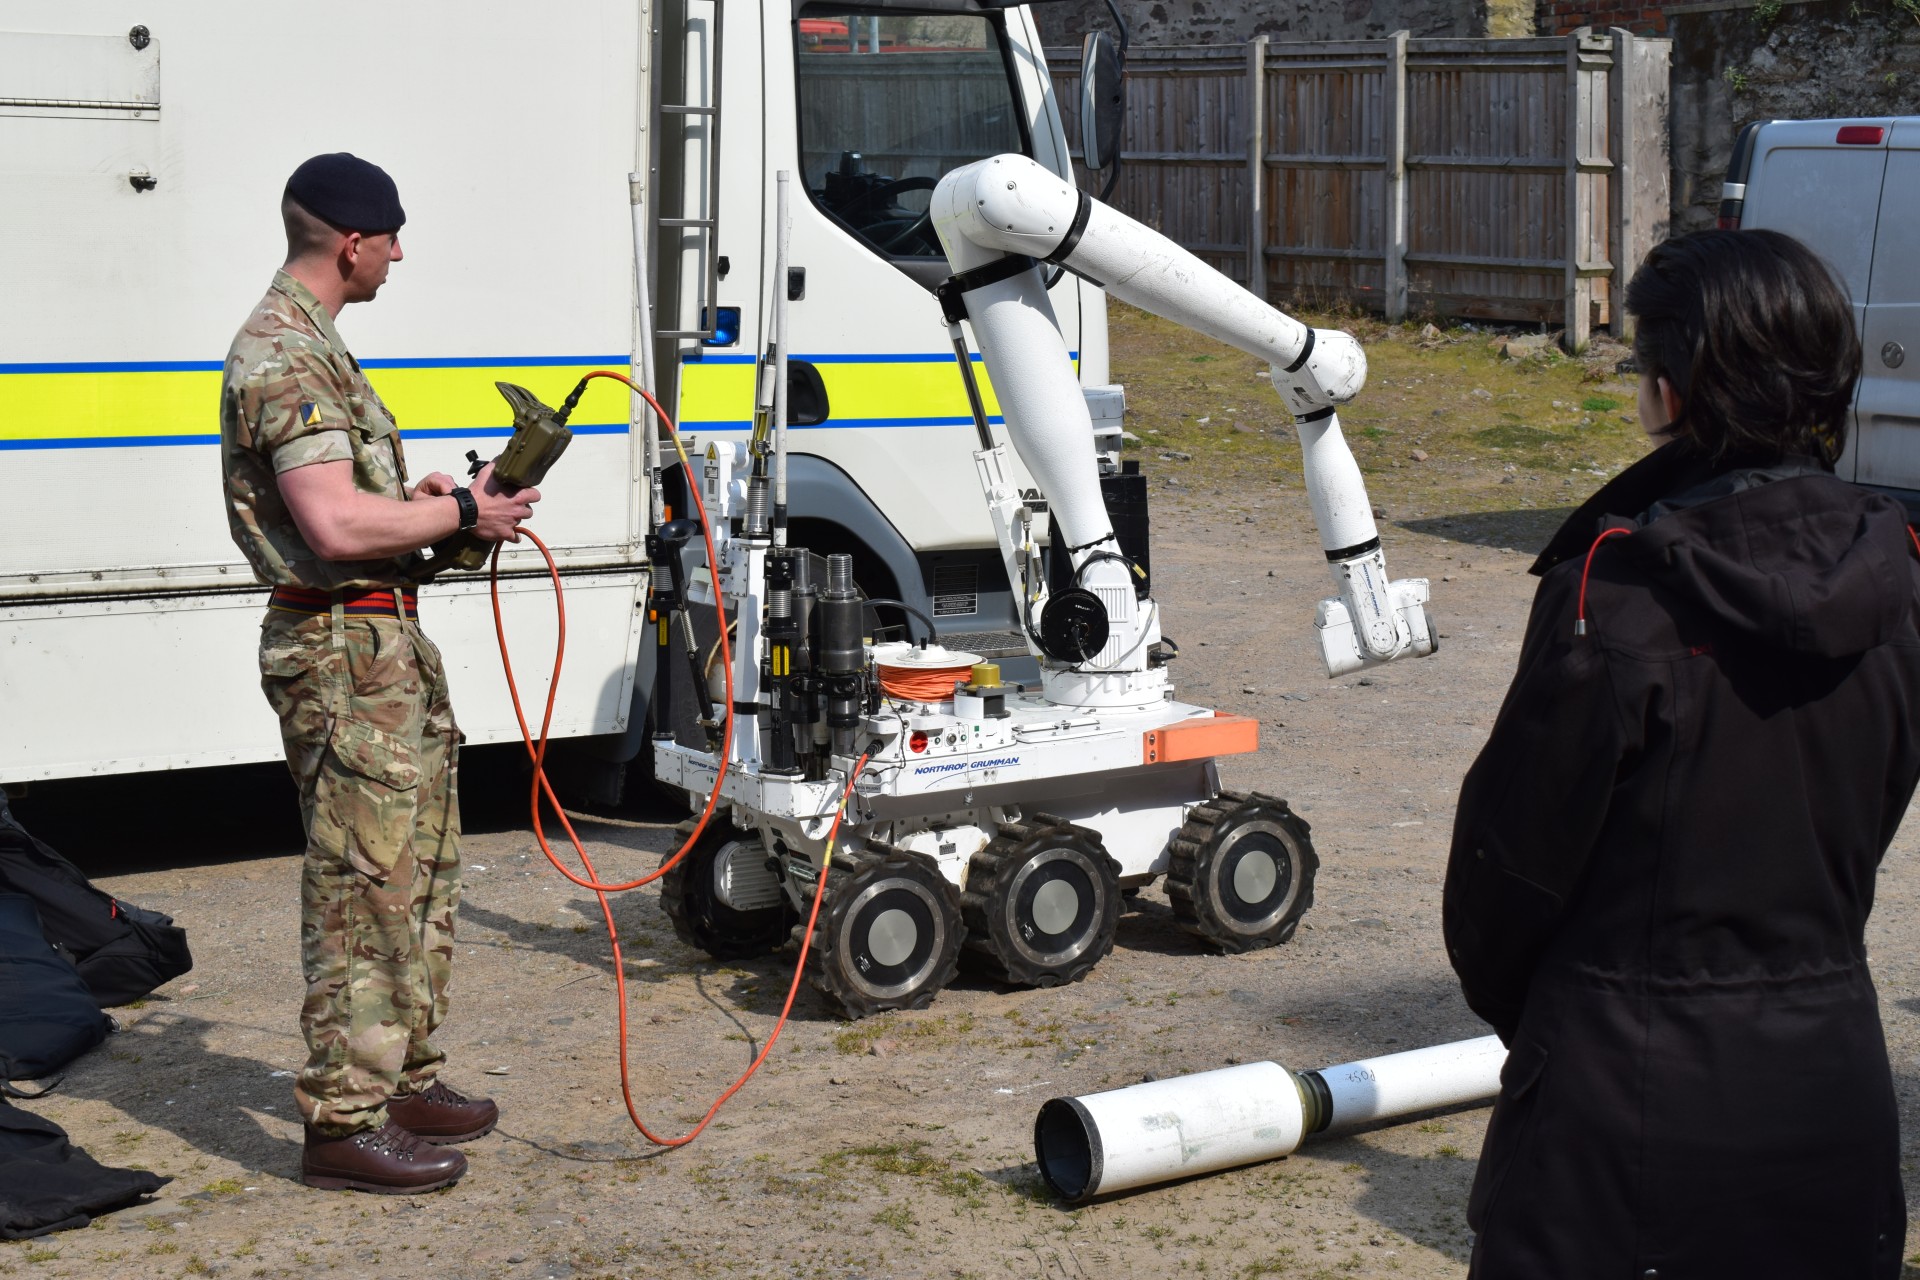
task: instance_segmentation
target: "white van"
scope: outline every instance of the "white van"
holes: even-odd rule
[[[1837,467],[1841,477],[1899,492],[1910,508],[1920,507],[1920,217],[1920,117],[1760,122],[1748,125],[1737,139],[1723,189],[1720,226],[1771,229],[1793,235],[1824,256],[1839,272],[1852,298],[1863,347],[1863,371],[1846,453]]]

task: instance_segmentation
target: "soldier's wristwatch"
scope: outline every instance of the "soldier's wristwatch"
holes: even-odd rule
[[[465,487],[455,487],[451,494],[459,507],[459,521],[458,530],[469,531],[476,527],[479,517],[478,506],[469,489]]]

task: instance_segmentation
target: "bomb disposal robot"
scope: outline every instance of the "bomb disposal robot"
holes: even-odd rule
[[[721,816],[663,883],[663,902],[683,938],[722,958],[779,947],[810,904],[834,811],[858,757],[867,756],[840,827],[810,958],[812,980],[851,1016],[925,1005],[965,960],[1005,983],[1046,986],[1079,980],[1111,949],[1122,891],[1161,877],[1181,923],[1227,952],[1286,942],[1310,903],[1316,862],[1305,824],[1279,799],[1220,791],[1216,758],[1257,749],[1257,723],[1175,700],[1144,559],[1144,520],[1117,534],[1102,484],[1089,413],[1043,285],[1050,264],[1091,280],[1116,297],[1268,360],[1274,386],[1297,420],[1309,498],[1339,594],[1318,604],[1314,632],[1331,676],[1435,649],[1424,579],[1389,580],[1361,475],[1339,429],[1336,409],[1364,385],[1365,355],[1347,333],[1310,329],[1267,305],[1159,234],[1092,199],[1028,158],[1006,154],[960,168],[941,179],[928,210],[954,272],[940,293],[981,436],[975,464],[1041,679],[1037,689],[1003,683],[995,666],[931,643],[868,644],[867,607],[844,554],[823,559],[785,543],[762,444],[709,446],[702,484],[721,564],[672,602],[682,609],[716,586],[736,620],[732,733],[711,732],[707,751],[657,739],[657,776],[703,800],[727,754]],[[1039,487],[1022,494],[1008,481],[1006,445],[993,442],[966,356],[961,319],[970,323],[1004,414],[1007,435]],[[657,581],[688,577],[678,561],[691,529],[663,529]],[[1051,520],[1051,574],[1038,548],[1042,517]]]

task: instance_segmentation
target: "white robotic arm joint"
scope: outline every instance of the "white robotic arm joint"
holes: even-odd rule
[[[1057,264],[1120,299],[1266,360],[1274,387],[1297,421],[1308,493],[1340,597],[1324,603],[1315,623],[1330,674],[1433,650],[1433,633],[1425,618],[1426,581],[1389,582],[1361,471],[1339,431],[1337,406],[1350,402],[1366,384],[1366,354],[1352,334],[1309,327],[1263,302],[1158,232],[1101,203],[1027,157],[1003,154],[956,169],[941,179],[931,202],[933,221],[954,272],[939,293],[962,360],[966,358],[957,323],[969,319],[1002,407],[1010,441],[1053,505],[1056,545],[1073,549],[1076,580],[1100,598],[1115,626],[1097,665],[1126,687],[1089,693],[1087,697],[1136,699],[1154,696],[1145,656],[1157,627],[1150,604],[1137,607],[1124,571],[1086,552],[1114,537],[1100,490],[1091,421],[1041,278],[1041,262]]]

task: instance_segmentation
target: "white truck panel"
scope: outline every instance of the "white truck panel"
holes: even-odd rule
[[[265,597],[227,533],[217,445],[220,369],[230,341],[285,255],[277,204],[292,167],[316,152],[351,149],[394,175],[408,214],[400,260],[376,303],[346,309],[338,327],[401,425],[411,474],[465,473],[465,452],[497,453],[511,414],[491,384],[515,380],[555,404],[588,367],[625,368],[635,333],[628,177],[639,149],[638,8],[605,0],[529,15],[508,0],[395,6],[350,0],[318,22],[310,10],[219,0],[172,6],[8,0],[0,23],[0,211],[0,298],[0,470],[12,495],[0,573],[0,782],[277,758],[278,730],[259,690],[254,651]],[[596,383],[573,418],[577,440],[551,475],[533,525],[574,573],[569,582],[570,645],[553,732],[563,736],[625,729],[644,604],[644,478],[624,392]],[[514,739],[483,577],[426,587],[422,619],[448,660],[460,724],[475,743]],[[508,623],[536,717],[551,652],[553,597],[543,574],[506,584]],[[509,569],[541,564],[525,545],[502,558]],[[137,23],[151,28],[143,50],[127,38]]]
[[[274,760],[282,755],[278,725],[258,687],[257,646],[265,593],[254,590],[139,599],[81,600],[0,607],[0,781],[10,782]],[[633,668],[626,656],[639,643],[644,619],[645,577],[629,571],[571,579],[567,593],[570,645],[552,730],[555,737],[623,729],[631,699]],[[457,717],[470,742],[511,741],[518,735],[494,643],[492,610],[484,582],[469,581],[423,592],[422,621],[444,654]],[[504,610],[527,714],[537,729],[553,655],[553,600],[545,579],[522,578],[502,584]]]

